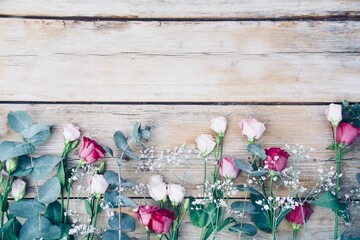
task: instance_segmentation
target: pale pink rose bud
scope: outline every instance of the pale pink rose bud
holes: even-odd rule
[[[227,119],[224,117],[218,117],[211,120],[211,129],[215,132],[220,136],[224,136],[227,126]]]
[[[79,127],[71,123],[67,123],[63,128],[63,135],[65,139],[65,140],[69,141],[73,141],[77,140],[80,136],[80,134]]]
[[[161,176],[159,175],[155,175],[150,178],[149,183],[147,186],[150,196],[156,201],[160,201],[164,200],[167,196],[167,185],[161,180],[163,180]]]
[[[332,125],[336,126],[341,122],[342,118],[342,106],[338,104],[332,104],[334,103],[330,104],[328,108],[326,109],[325,110],[326,116],[328,120],[328,121],[332,123]]]
[[[236,166],[233,158],[224,158],[220,163],[220,167],[219,172],[221,176],[225,178],[229,178],[233,179],[237,177],[240,171],[240,169]]]
[[[16,202],[17,201],[21,199],[25,196],[25,192],[26,184],[23,180],[19,179],[17,179],[13,181],[11,188],[11,194],[14,198]]]
[[[182,202],[185,196],[185,188],[177,184],[168,184],[168,195],[171,202],[175,205],[177,205]]]
[[[201,154],[205,155],[209,155],[213,150],[216,145],[216,143],[211,135],[207,134],[202,134],[196,138],[197,147],[199,150]]]
[[[266,129],[264,124],[252,118],[247,118],[249,119],[243,119],[239,122],[239,126],[241,130],[243,135],[247,136],[249,142],[253,142],[256,139],[260,139]]]
[[[96,174],[90,178],[89,184],[91,191],[95,193],[96,194],[104,194],[106,191],[109,185],[109,184],[106,180],[103,175],[100,175]]]

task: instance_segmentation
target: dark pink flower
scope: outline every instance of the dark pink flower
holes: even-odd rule
[[[313,210],[308,202],[305,202],[301,205],[299,205],[294,208],[291,212],[286,215],[286,218],[289,222],[297,224],[302,225],[309,219],[313,212]]]
[[[169,210],[165,209],[159,209],[154,212],[153,213],[148,224],[148,226],[149,230],[154,232],[158,234],[164,234],[168,233],[169,229],[170,229],[173,222],[176,218],[173,212]]]
[[[79,151],[79,156],[86,162],[90,164],[97,161],[103,157],[105,156],[105,150],[95,141],[89,138],[84,136],[83,139],[81,147]]]
[[[267,158],[265,159],[265,163],[268,167],[269,170],[278,171],[280,172],[284,170],[286,167],[288,159],[290,156],[287,152],[279,148],[277,148],[273,147],[269,149],[265,149],[266,155],[267,153]]]
[[[139,221],[142,225],[147,226],[150,220],[152,215],[158,208],[157,206],[143,205],[141,207],[140,205],[135,213]]]
[[[340,144],[350,145],[351,144],[355,141],[360,133],[360,129],[356,127],[349,123],[345,123],[341,122],[338,126],[337,128],[336,135],[336,141]]]

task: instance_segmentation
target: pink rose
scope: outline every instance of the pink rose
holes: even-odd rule
[[[294,208],[296,209],[294,209],[286,215],[286,218],[289,222],[294,223],[300,225],[302,225],[309,219],[313,212],[313,210],[308,202],[305,202],[301,205],[299,205]]]
[[[247,118],[249,119],[243,119],[239,122],[239,126],[241,130],[243,135],[247,136],[249,142],[253,142],[256,139],[260,139],[266,129],[264,124],[252,118]]]
[[[89,179],[89,184],[91,191],[95,193],[96,194],[104,194],[106,191],[109,185],[109,184],[106,180],[103,175],[100,175],[96,174]]]
[[[325,113],[328,120],[330,122],[334,125],[336,126],[341,122],[342,118],[342,106],[338,104],[330,104],[328,108],[326,110],[325,108]]]
[[[336,133],[336,141],[340,144],[350,145],[351,144],[355,141],[360,133],[360,128],[358,128],[349,123],[343,123],[343,122],[338,125]]]
[[[267,153],[267,158],[265,159],[265,163],[268,167],[269,170],[278,171],[280,172],[284,170],[286,167],[288,159],[290,156],[287,152],[279,148],[277,148],[273,147],[269,149],[265,149],[266,155]]]
[[[71,123],[67,123],[63,128],[63,135],[66,141],[73,141],[77,140],[80,136],[80,134],[79,127]]]
[[[237,177],[240,171],[240,169],[236,166],[233,158],[225,158],[221,161],[220,162],[220,167],[219,172],[222,177],[226,178],[230,178],[232,179]]]
[[[139,206],[137,210],[136,209],[135,214],[142,225],[147,226],[150,220],[152,214],[157,210],[158,210],[158,207],[156,206],[142,205],[144,206]]]
[[[79,151],[79,154],[80,158],[81,158],[89,164],[90,164],[97,161],[103,157],[105,156],[105,150],[95,141],[89,138],[84,136],[83,138],[82,145]]]
[[[210,154],[213,150],[216,144],[213,137],[211,135],[207,134],[202,134],[196,138],[197,147],[202,155],[206,155],[206,156]]]
[[[158,234],[164,234],[168,233],[169,229],[170,229],[172,224],[176,217],[172,211],[165,209],[157,209],[152,215],[148,224],[148,226],[149,230],[154,232]]]

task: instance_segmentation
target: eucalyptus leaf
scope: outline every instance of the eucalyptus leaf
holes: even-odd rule
[[[44,216],[51,221],[52,224],[57,225],[61,222],[62,214],[61,209],[61,205],[58,201],[54,201],[47,206]]]
[[[104,177],[109,184],[112,185],[119,185],[119,177],[118,173],[117,173],[113,171],[107,171],[104,173]],[[136,185],[136,184],[132,182],[128,182],[121,178],[120,177],[120,182],[122,186],[127,187],[132,187]]]
[[[257,177],[261,176],[266,175],[269,173],[269,170],[265,169],[260,170],[251,172],[248,173],[248,174],[253,177]]]
[[[122,132],[120,131],[118,131],[114,133],[114,140],[117,147],[127,156],[132,159],[136,160],[140,160],[140,158],[133,152],[129,146],[126,138]]]
[[[56,239],[60,238],[61,234],[61,231],[59,227],[52,225],[50,221],[44,217],[40,216],[38,216],[27,219],[24,224],[20,231],[19,238],[19,240],[30,240],[42,238],[47,239]]]
[[[40,188],[39,191],[39,201],[45,204],[48,204],[53,202],[56,201],[60,193],[61,189],[60,183],[58,179],[59,178],[53,177],[45,182]]]
[[[21,132],[21,134],[23,137],[25,142],[31,143],[33,145],[37,146],[42,144],[46,142],[50,137],[50,127],[44,124],[40,123],[39,124],[35,124],[25,129]]]
[[[357,173],[356,175],[356,179],[359,185],[360,183],[360,173]]]
[[[234,161],[236,166],[243,171],[248,173],[253,171],[253,168],[249,165],[251,164],[244,163],[243,161],[235,159]]]
[[[140,129],[139,131],[139,135],[141,139],[143,139],[148,140],[150,137],[151,136],[150,127],[146,126],[145,129]]]
[[[11,174],[12,176],[21,177],[28,175],[32,170],[33,169],[31,165],[31,158],[25,155],[23,156],[18,157],[17,169],[13,172]]]
[[[35,151],[35,147],[33,145],[26,143],[13,142],[9,141],[5,141],[0,144],[0,161],[4,161],[8,159],[24,155],[33,153]]]
[[[121,213],[121,227],[122,231],[127,232],[131,232],[135,231],[136,224],[134,218],[124,213]],[[119,228],[119,214],[116,214],[108,220],[108,224],[109,224],[111,230],[118,230]]]
[[[17,111],[15,112],[9,112],[7,116],[8,123],[10,128],[14,131],[18,133],[19,133],[25,129],[30,127],[32,124],[32,119],[29,113],[28,113],[24,111]]]
[[[238,211],[245,211],[247,213],[255,214],[259,213],[256,208],[255,205],[250,202],[238,201],[231,203],[231,209]]]
[[[135,122],[133,127],[132,134],[132,139],[135,141],[137,141],[139,133],[140,126],[139,122]]]
[[[344,100],[343,102],[342,111],[342,121],[345,122],[349,122],[353,123],[356,127],[360,128],[360,104],[358,103],[351,105],[350,105],[348,101]]]
[[[110,147],[104,146],[102,146],[104,150],[105,150],[107,154],[113,158],[114,156],[113,151]]]
[[[258,144],[256,144],[252,143],[254,144],[249,144],[247,149],[249,153],[255,156],[258,156],[261,160],[265,160],[267,157],[267,156],[264,149]]]
[[[46,155],[41,157],[33,159],[34,167],[30,174],[31,177],[35,180],[39,180],[47,176],[53,169],[56,165],[57,164],[61,161],[61,157]]]
[[[131,199],[127,197],[122,195],[119,202],[119,195],[118,191],[109,191],[104,193],[104,199],[105,203],[110,205],[114,208],[118,207],[120,201],[122,207],[129,207],[136,208],[137,206],[137,204]]]
[[[251,224],[245,223],[241,224],[236,224],[233,226],[229,228],[229,231],[234,233],[238,233],[241,232],[249,236],[253,236],[257,234],[257,228]]]
[[[117,230],[107,230],[103,235],[103,240],[112,240],[119,239],[119,231]],[[131,240],[129,236],[126,234],[122,232],[121,235],[121,240]]]
[[[253,187],[246,186],[246,187],[243,185],[238,185],[236,186],[237,190],[244,192],[248,192],[256,195],[261,196],[261,193],[258,191]]]
[[[36,200],[31,200],[24,199],[14,202],[9,206],[9,210],[10,214],[23,218],[28,218],[39,215],[41,213],[45,210],[45,205],[42,203]]]

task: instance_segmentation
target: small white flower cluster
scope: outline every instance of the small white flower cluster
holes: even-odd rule
[[[140,183],[132,187],[132,189],[135,195],[140,196],[138,195],[143,195],[147,192],[147,188],[145,184],[144,183]]]
[[[100,207],[104,210],[106,211],[107,215],[108,216],[110,217],[114,216],[114,208],[112,204],[110,203],[104,203],[106,202],[102,199],[100,203]]]
[[[329,169],[325,169],[321,166],[319,166],[317,170],[318,174],[318,182],[314,190],[314,194],[316,195],[319,194],[324,191],[331,191],[334,195],[336,186],[335,181],[336,183],[336,175],[337,175],[335,170],[334,167],[330,167]],[[341,177],[342,175],[343,174],[338,175]],[[340,186],[339,189],[340,191]]]
[[[86,214],[87,218],[86,222],[85,224],[83,220],[82,222],[82,216],[76,211],[74,211],[70,209],[69,212],[64,216],[68,215],[67,216],[71,217],[72,221],[71,228],[69,231],[70,236],[71,235],[74,235],[78,237],[85,236],[92,233],[97,232],[95,233],[100,233],[101,231],[94,228],[93,225],[89,224],[90,222],[90,220]]]
[[[290,156],[289,160],[293,162],[294,163],[300,163],[306,161],[310,159],[310,152],[314,151],[313,150],[313,148],[308,149],[306,148],[302,145],[297,144],[294,146],[287,144],[285,144],[285,149],[290,155]]]
[[[197,189],[204,187],[205,189],[204,194],[199,194],[198,198],[194,199],[193,205],[205,205],[210,203],[214,203],[216,206],[218,208],[227,206],[227,202],[223,199],[226,198],[234,197],[238,192],[237,188],[233,186],[233,182],[230,180],[219,180],[215,183],[210,185],[209,181],[207,181],[204,186],[200,185]],[[216,191],[222,191],[222,196],[225,198],[217,199],[216,199],[214,195]]]
[[[177,166],[182,165],[186,167],[184,168],[189,168],[189,161],[192,159],[201,159],[201,155],[197,149],[193,147],[184,144],[179,147],[176,147],[173,149],[161,152],[159,156],[155,158],[155,152],[153,146],[149,149],[145,149],[141,151],[140,158],[145,161],[137,167],[137,172],[142,172],[146,171],[155,172],[168,166],[172,166],[176,165]]]
[[[82,166],[77,170],[73,168],[72,170],[71,168],[71,174],[69,179],[67,180],[71,183],[72,183],[87,176],[96,174],[99,168],[97,167],[92,164],[86,164]],[[80,190],[81,189],[81,185],[79,190]]]
[[[299,178],[301,173],[297,170],[292,167],[294,166],[291,166],[287,168],[281,173],[280,177],[282,180],[283,185],[286,187],[291,195],[295,196],[299,194],[305,193],[307,190],[308,189],[302,186],[301,186]]]
[[[294,198],[289,196],[285,197],[281,197],[277,196],[276,198],[269,196],[268,199],[264,200],[258,200],[254,202],[263,208],[264,210],[269,211],[269,210],[274,211],[279,208],[286,209],[296,209],[294,208],[300,204],[298,202],[294,200]]]

